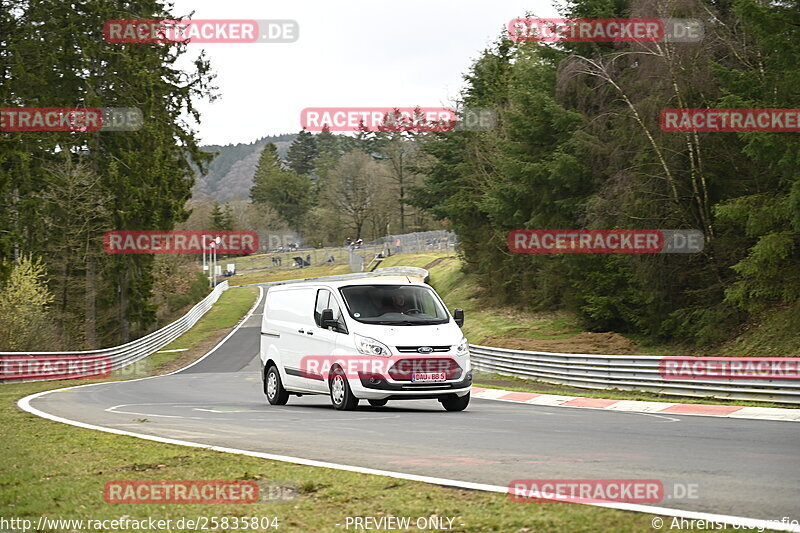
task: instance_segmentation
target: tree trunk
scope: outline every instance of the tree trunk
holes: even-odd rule
[[[84,333],[85,337],[85,341],[89,349],[93,349],[97,348],[96,326],[96,274],[94,258],[91,255],[86,258],[86,272],[85,277],[86,281]]]

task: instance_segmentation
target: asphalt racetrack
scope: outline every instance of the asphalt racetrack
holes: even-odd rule
[[[45,413],[92,425],[199,443],[404,473],[503,486],[516,479],[655,479],[663,481],[667,495],[658,507],[780,521],[782,517],[800,518],[800,423],[698,416],[653,414],[527,405],[474,398],[465,412],[446,412],[436,400],[391,402],[382,408],[371,408],[364,400],[357,411],[334,411],[327,396],[291,397],[287,406],[269,406],[263,393],[258,355],[263,299],[256,310],[227,341],[198,363],[172,375],[127,382],[108,383],[50,393],[33,399],[29,405]],[[695,493],[689,498],[680,496],[688,487]]]

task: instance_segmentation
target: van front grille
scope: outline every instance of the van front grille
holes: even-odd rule
[[[418,349],[424,346],[397,346],[397,350],[402,353],[419,353]],[[435,352],[447,352],[450,350],[451,346],[428,346]]]

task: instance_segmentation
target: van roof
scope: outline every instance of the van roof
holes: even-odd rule
[[[399,285],[397,284],[427,286],[424,283],[411,281],[407,276],[377,276],[342,280],[328,281],[318,280],[299,281],[271,287],[270,290],[281,289],[286,289],[316,286],[322,286],[332,288],[337,288],[345,286],[360,285]]]

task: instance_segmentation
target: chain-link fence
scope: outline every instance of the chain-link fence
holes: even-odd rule
[[[454,252],[457,245],[456,234],[445,230],[435,230],[433,231],[419,232],[387,236],[367,244],[368,247],[380,246],[384,251],[386,255],[392,255],[400,253],[418,253],[442,251],[443,252]]]
[[[420,232],[386,236],[371,242],[358,245],[347,245],[343,243],[341,247],[309,248],[304,247],[284,249],[266,254],[252,256],[220,259],[222,264],[235,263],[237,273],[244,273],[256,271],[285,268],[289,266],[297,267],[318,266],[326,264],[348,264],[351,271],[356,272],[371,269],[376,255],[380,254],[385,257],[401,253],[420,253],[431,252],[454,253],[457,247],[457,241],[454,233],[443,230]]]
[[[350,267],[353,272],[358,272],[371,269],[376,266],[376,257],[387,257],[398,254],[435,252],[446,253],[455,253],[458,244],[455,233],[443,230],[433,230],[435,231],[419,232],[387,236],[365,244],[351,247]],[[353,257],[353,255],[359,256],[361,260]]]

